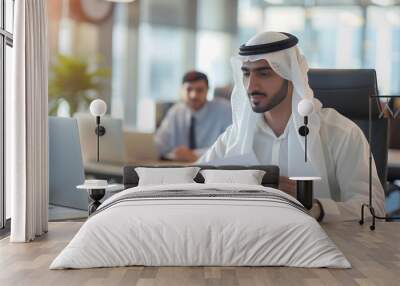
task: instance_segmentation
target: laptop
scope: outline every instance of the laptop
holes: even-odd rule
[[[151,162],[155,162],[159,160],[159,155],[154,140],[154,133],[149,133],[127,130],[124,131],[125,151],[125,160],[127,163],[132,162],[136,162],[140,161],[147,162],[145,161]]]
[[[83,183],[85,178],[84,173],[84,168],[81,155],[81,147],[79,144],[79,136],[77,123],[76,119],[70,118],[49,116],[49,204],[84,210],[87,210],[87,196],[86,192],[80,192],[76,190],[76,186]],[[54,219],[54,212],[50,212],[51,219]]]
[[[123,165],[125,156],[124,152],[125,148],[123,140],[122,120],[109,117],[110,116],[101,116],[101,125],[105,127],[105,134],[99,138],[99,163],[106,164]],[[86,163],[97,163],[97,135],[95,134],[96,124],[96,118],[89,114],[78,113],[73,116],[77,119],[82,150],[83,161]]]

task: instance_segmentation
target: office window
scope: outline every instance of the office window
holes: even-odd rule
[[[139,26],[139,67],[138,72],[139,86],[139,90],[137,122],[137,128],[144,131],[153,131],[155,127],[155,102],[164,101],[178,101],[180,98],[180,89],[182,76],[186,70],[186,60],[188,31],[181,28],[158,26],[144,23]]]
[[[400,7],[382,7],[370,6],[367,11],[367,18],[366,59],[365,67],[374,68],[377,70],[378,84],[381,94],[400,95],[400,11]]]
[[[238,3],[238,28],[239,26],[238,35],[239,43],[241,44],[245,43],[248,39],[258,32],[262,30],[264,15],[263,16],[264,10],[260,7],[252,5],[252,0],[239,0]]]
[[[305,24],[305,10],[301,7],[270,7],[265,9],[264,21],[264,26],[266,30],[275,31],[284,31],[295,34],[300,36],[303,33]],[[290,21],[287,20],[290,19]]]
[[[364,21],[361,8],[352,6],[346,7],[318,7],[309,9],[307,14],[311,21],[310,34],[310,42],[305,50],[309,62],[313,67],[334,68],[362,68],[362,29]]]
[[[240,11],[238,16],[239,38],[247,39],[256,33],[264,30],[287,31],[296,35],[300,39],[299,46],[305,55],[310,66],[316,68],[346,68],[350,69],[363,68],[376,68],[378,79],[378,86],[381,94],[400,95],[400,10],[399,1],[387,1],[388,3],[379,5],[378,1],[374,2],[335,0],[317,1],[295,0],[266,0],[262,1],[246,0],[239,0]],[[264,12],[263,18],[258,15],[261,8]]]
[[[206,73],[210,82],[210,94],[212,94],[213,88],[227,85],[231,83],[232,75],[230,63],[230,58],[232,54],[231,48],[232,46],[232,36],[228,33],[209,31],[197,31],[196,52],[197,50],[196,59],[196,68],[201,71]]]
[[[157,27],[143,24],[140,28],[141,49],[138,51],[143,51],[141,57],[139,76],[141,78],[140,82],[143,83],[140,94],[151,99],[164,101],[171,100],[177,100],[179,96],[180,79],[183,72],[183,59],[181,55],[184,54],[183,44],[184,32],[180,29],[159,26]]]
[[[11,78],[13,65],[11,51],[12,53],[13,37],[12,33],[13,31],[14,5],[14,0],[0,0],[0,64],[1,62],[0,71],[0,149],[0,228],[4,228],[6,219],[10,217],[10,209],[9,205],[10,199],[10,194],[5,191],[5,160],[4,156],[5,152],[4,148],[5,136],[5,124],[4,119],[5,107],[5,103],[11,92]]]

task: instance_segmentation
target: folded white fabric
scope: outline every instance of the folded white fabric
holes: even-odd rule
[[[155,185],[176,184],[195,183],[194,179],[201,168],[197,167],[188,167],[166,168],[156,168],[137,167],[135,170],[139,177],[138,186]]]
[[[206,184],[213,183],[227,183],[231,184],[233,183],[238,184],[257,185],[261,185],[264,176],[266,172],[262,170],[215,170],[207,169],[200,172],[204,178]]]

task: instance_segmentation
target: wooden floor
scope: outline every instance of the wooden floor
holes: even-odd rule
[[[328,269],[313,269],[278,267],[132,267],[77,270],[48,270],[49,264],[75,234],[83,223],[77,222],[55,222],[50,224],[48,234],[32,243],[24,244],[10,244],[7,238],[0,241],[0,286],[35,285],[66,285],[70,286],[81,285],[138,285],[142,286],[163,285],[169,286],[188,285],[292,285],[396,285],[400,285],[400,223],[379,223],[375,232],[371,232],[366,225],[360,226],[355,222],[324,226],[330,236],[344,253],[352,264],[353,268],[348,270]]]

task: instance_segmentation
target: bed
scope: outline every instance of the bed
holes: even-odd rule
[[[124,167],[124,178],[125,190],[107,199],[84,224],[75,236],[50,265],[50,269],[112,267],[136,265],[153,266],[274,266],[351,268],[350,264],[343,254],[330,239],[315,219],[308,215],[304,207],[295,199],[278,190],[279,170],[276,166],[224,166],[217,169],[250,169],[265,170],[261,185],[229,183],[204,183],[204,179],[199,172],[192,183],[140,186],[136,166]],[[217,168],[212,166],[198,166],[203,170]]]

